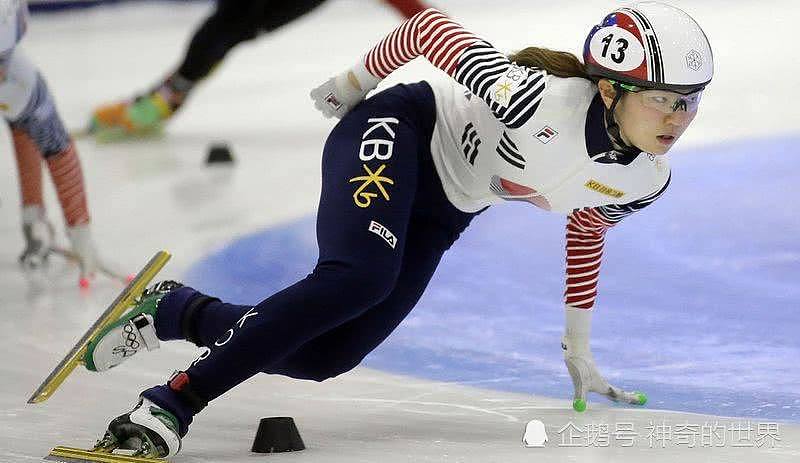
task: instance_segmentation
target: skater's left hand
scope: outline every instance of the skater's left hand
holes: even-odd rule
[[[327,118],[335,117],[340,119],[349,110],[349,106],[342,101],[341,91],[337,91],[337,87],[335,81],[336,78],[332,78],[321,85],[312,90],[310,95],[315,104],[315,108],[321,112]]]
[[[571,352],[566,348],[568,344],[565,339],[564,346],[564,359],[574,385],[574,393],[573,408],[580,413],[586,409],[586,396],[588,392],[594,392],[605,396],[609,399],[616,402],[622,402],[637,405],[644,405],[647,399],[644,393],[625,391],[609,384],[607,380],[599,373],[591,352]]]
[[[311,91],[310,95],[317,109],[327,118],[333,117],[341,118],[351,109],[365,98],[368,93],[376,87],[380,80],[369,73],[363,63],[358,63],[356,66],[328,80]]]

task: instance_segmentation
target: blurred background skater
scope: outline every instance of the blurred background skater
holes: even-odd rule
[[[171,118],[182,105],[197,83],[208,76],[222,61],[230,50],[239,44],[253,39],[263,33],[274,31],[311,11],[326,0],[218,0],[214,11],[195,32],[180,65],[162,81],[153,86],[150,90],[131,99],[101,106],[93,111],[89,125],[89,133],[102,141],[109,141],[121,138],[153,135],[161,132],[164,123]],[[419,0],[383,0],[407,18],[427,8]]]
[[[90,230],[90,217],[84,180],[78,155],[72,139],[66,131],[47,86],[37,68],[17,46],[26,31],[28,15],[28,6],[25,0],[0,0],[0,109],[9,126],[16,156],[20,185],[22,212],[22,228],[26,246],[18,259],[25,269],[40,269],[54,249],[54,229],[46,217],[42,188],[42,163],[50,173],[62,211],[71,250],[64,253],[80,266],[80,285],[85,288],[98,267],[97,253]]]

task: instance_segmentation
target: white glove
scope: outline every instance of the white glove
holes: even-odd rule
[[[574,394],[573,407],[578,413],[586,410],[586,397],[588,392],[594,392],[604,395],[612,401],[640,405],[644,405],[648,399],[642,392],[629,392],[613,386],[599,373],[589,347],[589,340],[592,310],[580,309],[566,306],[566,323],[565,334],[562,340],[562,348],[564,352],[564,360],[574,385]]]
[[[92,278],[97,270],[98,262],[97,252],[93,242],[88,223],[67,228],[67,235],[71,244],[71,248],[72,252],[76,258],[80,269],[81,284],[84,285],[88,278]]]
[[[369,91],[373,90],[381,80],[369,73],[361,60],[356,66],[330,79],[311,91],[310,95],[316,107],[327,118],[333,117],[341,118],[352,108],[363,100]]]
[[[54,238],[54,230],[51,224],[48,222],[42,207],[38,206],[24,206],[22,212],[22,228],[25,241],[25,248],[19,258],[20,265],[27,269],[35,269],[40,267],[45,264],[50,253]]]

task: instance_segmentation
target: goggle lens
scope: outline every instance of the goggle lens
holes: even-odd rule
[[[654,109],[667,114],[681,110],[688,112],[693,112],[697,111],[702,95],[702,91],[697,92],[687,95],[683,95],[673,92],[658,90],[643,90],[635,93],[640,97],[642,104],[646,107]]]
[[[688,112],[695,112],[698,108],[702,95],[702,90],[686,95],[671,91],[666,90],[646,89],[636,86],[619,82],[611,81],[613,84],[617,84],[623,89],[638,96],[644,106],[661,112],[667,114],[681,110]]]

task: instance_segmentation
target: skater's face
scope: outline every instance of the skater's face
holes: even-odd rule
[[[614,116],[620,129],[620,135],[625,142],[646,152],[658,155],[665,154],[685,131],[696,115],[701,95],[701,91],[688,95],[662,90],[623,90],[624,92],[614,111]],[[616,91],[608,80],[599,81],[600,93],[608,109],[611,105]]]

